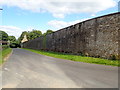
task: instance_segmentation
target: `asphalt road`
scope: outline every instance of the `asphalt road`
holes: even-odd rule
[[[116,67],[100,65],[83,63],[60,59],[55,58],[42,55],[36,54],[32,52],[21,49],[13,49],[13,53],[12,54],[2,67],[2,87],[5,88],[117,88],[118,86],[118,68]]]

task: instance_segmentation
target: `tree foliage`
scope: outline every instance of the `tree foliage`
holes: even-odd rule
[[[42,34],[42,32],[38,30],[34,30],[30,32],[28,32],[27,38],[28,36],[28,40],[30,40],[40,37]]]
[[[15,36],[8,36],[8,40],[11,42],[15,42],[16,40]]]
[[[53,33],[53,31],[51,30],[47,30],[46,33],[42,34],[43,33],[39,30],[32,29],[34,30],[30,31],[26,31],[22,32],[21,36],[18,38],[18,41],[20,44],[26,34],[28,40],[31,40],[39,37],[43,35],[44,36],[48,34]]]
[[[47,30],[46,33],[42,34],[45,35],[55,32],[54,31],[50,30]]]
[[[16,36],[9,36],[8,39],[10,42],[10,46],[11,48],[15,48],[20,47],[20,43],[18,41],[15,37]]]
[[[10,47],[13,48],[21,47],[19,42],[17,40],[15,41],[10,43]]]
[[[0,40],[7,41],[8,41],[8,34],[5,32],[1,30],[0,31]]]

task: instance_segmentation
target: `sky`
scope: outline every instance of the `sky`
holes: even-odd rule
[[[41,30],[43,34],[44,33],[49,29],[56,31],[60,29],[83,21],[89,19],[100,16],[112,13],[118,12],[118,1],[120,0],[0,0],[0,8],[4,8],[2,9],[4,10],[0,11],[0,30],[2,30],[8,33],[8,35],[12,35],[16,37],[17,38],[20,36],[23,31],[32,31],[33,29],[37,30]]]

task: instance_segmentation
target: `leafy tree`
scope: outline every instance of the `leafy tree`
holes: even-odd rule
[[[18,38],[18,42],[21,43],[22,39],[23,41],[24,35],[26,35],[28,40],[31,40],[41,36],[42,34],[42,32],[38,30],[34,30],[34,29],[30,32],[29,30],[28,32],[26,31],[22,32],[21,36]]]
[[[19,42],[17,40],[14,42],[10,43],[10,47],[13,48],[21,47]]]
[[[8,36],[8,40],[11,42],[15,42],[16,40],[15,36]]]
[[[8,34],[5,32],[1,30],[0,31],[0,40],[7,41],[8,41]]]
[[[10,46],[11,48],[15,48],[20,47],[20,43],[18,41],[15,37],[16,36],[9,36],[8,39],[10,42]]]
[[[30,32],[29,31],[27,36],[29,41],[30,40],[31,40],[41,36],[42,34],[42,32],[38,30],[34,30]]]
[[[55,32],[54,31],[50,30],[47,30],[46,33],[42,34],[45,35]]]

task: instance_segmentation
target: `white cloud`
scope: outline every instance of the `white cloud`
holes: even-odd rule
[[[29,29],[25,30],[18,27],[12,26],[0,26],[0,30],[5,31],[9,36],[13,36],[12,35],[16,37],[17,38],[20,36],[23,31],[31,31],[33,29]]]
[[[100,11],[102,11],[115,6],[116,4],[115,0],[65,0],[67,1],[63,0],[0,0],[0,5],[13,6],[18,7],[25,10],[29,10],[35,12],[48,12],[53,13],[51,14],[55,17],[64,18],[65,15],[73,13],[89,13],[94,14]]]
[[[72,25],[73,25],[80,22],[87,20],[88,19],[83,19],[81,20],[77,20],[69,22],[62,21],[56,20],[52,20],[48,22],[48,25],[54,28],[59,29]]]

